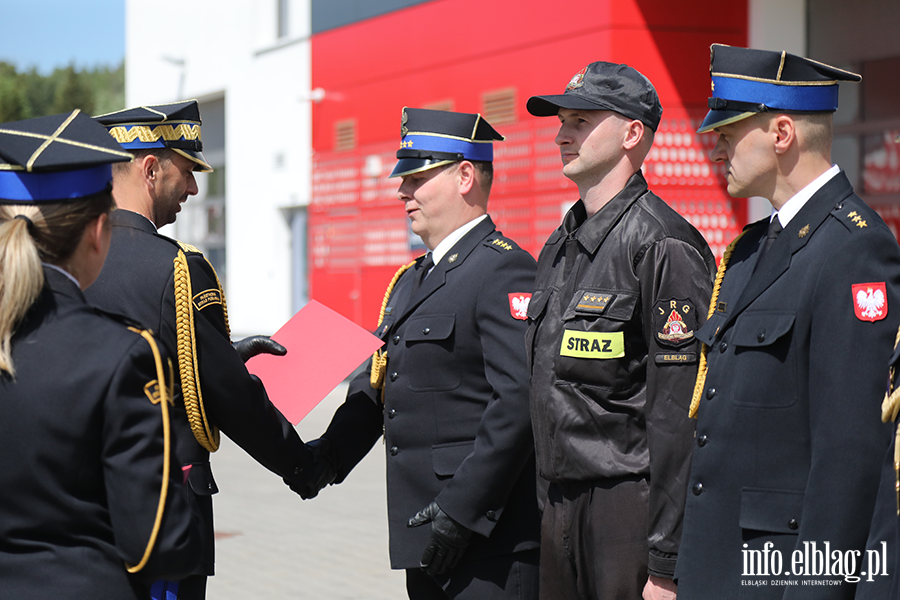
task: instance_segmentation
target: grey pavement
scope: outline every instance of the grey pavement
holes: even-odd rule
[[[313,500],[304,501],[284,484],[281,479],[259,465],[223,434],[220,449],[211,456],[212,467],[220,492],[213,498],[216,533],[216,575],[209,580],[207,595],[208,600],[267,600],[271,599],[362,600],[401,600],[406,598],[404,571],[391,571],[389,564],[383,445],[379,442],[341,485],[327,487]],[[348,384],[342,383],[296,427],[304,441],[319,437],[345,396]]]

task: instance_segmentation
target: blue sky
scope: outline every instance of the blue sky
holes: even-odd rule
[[[92,67],[102,65],[117,66],[124,56],[124,0],[0,0],[0,60],[14,64],[20,71],[34,66],[43,74],[48,74],[58,67],[64,67],[73,62],[79,68]]]

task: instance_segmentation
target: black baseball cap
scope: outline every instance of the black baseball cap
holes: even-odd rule
[[[628,65],[599,61],[590,64],[574,75],[569,82],[563,94],[530,97],[526,106],[530,114],[541,117],[557,115],[560,108],[575,110],[611,110],[631,119],[639,120],[655,132],[662,116],[662,108],[656,90],[648,78]]]

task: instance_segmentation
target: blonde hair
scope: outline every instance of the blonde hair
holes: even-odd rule
[[[12,338],[18,325],[38,298],[44,285],[44,278],[41,263],[61,264],[73,254],[79,243],[88,224],[102,214],[108,213],[113,207],[112,195],[106,191],[86,199],[62,203],[53,203],[42,206],[32,205],[0,205],[0,371],[15,375],[12,359]]]

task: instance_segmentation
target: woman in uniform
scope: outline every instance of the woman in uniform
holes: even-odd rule
[[[149,598],[152,583],[159,578],[177,579],[194,569],[200,551],[187,497],[181,489],[182,474],[168,446],[169,364],[150,334],[95,310],[85,302],[82,292],[100,273],[110,242],[111,163],[130,159],[98,123],[78,112],[0,125],[0,596],[21,600],[55,598]]]

